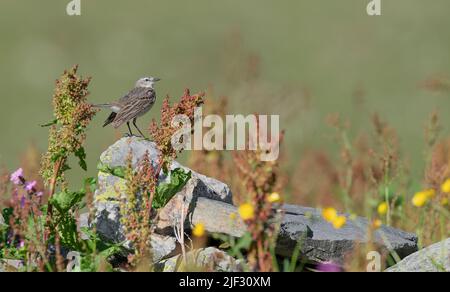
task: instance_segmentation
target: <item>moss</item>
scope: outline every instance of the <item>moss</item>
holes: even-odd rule
[[[115,201],[119,202],[120,200],[120,196],[125,193],[127,188],[126,184],[126,180],[119,178],[114,177],[116,181],[113,185],[110,185],[106,186],[105,191],[98,195],[96,195],[95,200],[98,202],[106,202]],[[100,181],[106,182],[108,179],[111,175],[103,172],[99,172],[98,176]]]

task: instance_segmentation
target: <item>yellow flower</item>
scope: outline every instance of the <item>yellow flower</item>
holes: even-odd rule
[[[277,203],[281,201],[281,198],[279,194],[280,193],[274,192],[272,193],[267,197],[267,201],[270,203]]]
[[[441,203],[442,206],[447,206],[449,203],[449,199],[445,197],[443,198],[442,198],[440,203]]]
[[[417,207],[423,207],[427,202],[429,198],[429,197],[426,192],[417,192],[412,199],[412,204]]]
[[[254,218],[254,210],[253,206],[249,203],[244,203],[239,207],[238,211],[240,215],[240,217],[244,220],[249,220]]]
[[[231,212],[229,216],[231,220],[235,220],[237,216],[236,213],[233,212],[232,214]]]
[[[345,225],[346,221],[346,217],[344,216],[339,216],[335,218],[332,222],[333,226],[335,229],[339,229],[343,227]]]
[[[323,209],[322,214],[323,218],[327,221],[331,223],[332,222],[337,218],[337,210],[331,207],[329,208],[327,208]]]
[[[388,209],[388,204],[385,202],[383,202],[379,204],[377,208],[377,212],[381,215],[385,215],[387,213]]]
[[[200,223],[196,224],[193,230],[193,232],[192,232],[195,237],[202,237],[205,233],[205,227],[203,223]]]
[[[450,193],[450,179],[448,179],[442,184],[441,188],[442,192],[446,193]]]
[[[373,228],[377,229],[381,227],[382,225],[382,221],[379,219],[375,219],[372,223]]]

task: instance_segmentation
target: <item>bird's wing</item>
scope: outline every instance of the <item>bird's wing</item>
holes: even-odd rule
[[[118,100],[118,103],[121,104],[126,104],[126,103],[129,99],[133,97],[138,96],[145,94],[144,90],[148,90],[148,88],[147,88],[138,87],[134,88]]]
[[[154,90],[150,88],[135,88],[127,95],[128,97],[121,109],[117,114],[115,118],[113,123],[113,127],[116,128],[120,127],[123,123],[127,122],[137,117],[144,111],[148,110],[151,105],[155,102],[156,95]]]

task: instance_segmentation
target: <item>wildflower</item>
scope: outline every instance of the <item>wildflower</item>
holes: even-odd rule
[[[344,216],[339,216],[335,218],[332,222],[333,226],[335,229],[339,229],[343,227],[345,225],[346,221],[346,217]]]
[[[20,185],[18,184],[22,183],[23,174],[23,170],[24,169],[20,168],[19,169],[15,171],[15,172],[11,174],[10,181],[14,183],[16,185]]]
[[[442,192],[446,193],[450,193],[450,179],[448,179],[442,184],[441,188]]]
[[[254,215],[254,210],[253,206],[249,203],[245,203],[241,205],[238,210],[241,218],[244,220],[248,220],[253,219]]]
[[[25,188],[26,191],[30,192],[36,187],[37,183],[36,181],[34,181],[26,183]]]
[[[274,192],[272,193],[267,197],[267,201],[270,203],[276,203],[280,202],[281,198],[279,194],[280,193]]]
[[[331,262],[325,262],[323,263],[318,264],[317,269],[318,271],[323,272],[341,272],[341,267]]]
[[[203,223],[199,223],[197,224],[196,224],[193,230],[193,235],[196,237],[202,237],[205,233],[205,227]]]
[[[373,228],[376,229],[380,228],[382,225],[382,221],[379,219],[375,219],[372,223]]]
[[[423,207],[427,202],[429,198],[425,192],[417,192],[412,199],[412,204],[417,207]]]
[[[327,221],[331,223],[332,222],[337,218],[337,213],[336,209],[329,207],[331,208],[327,208],[323,209],[322,214],[323,218]]]
[[[23,208],[25,207],[26,201],[26,197],[24,196],[22,196],[20,202],[20,207]]]
[[[236,213],[233,212],[232,214],[231,212],[229,216],[231,220],[235,220],[237,216]]]
[[[388,208],[388,204],[385,202],[383,202],[379,204],[377,208],[377,212],[381,215],[385,215],[387,212]]]

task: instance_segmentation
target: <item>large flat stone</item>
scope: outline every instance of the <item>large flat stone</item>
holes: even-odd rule
[[[299,241],[301,242],[301,249],[303,257],[313,262],[325,262],[329,261],[340,263],[344,260],[344,256],[359,244],[367,244],[369,240],[368,235],[368,221],[364,218],[359,217],[354,220],[350,220],[347,215],[347,223],[340,229],[336,229],[322,218],[321,210],[285,204],[282,208],[285,214],[281,223],[276,250],[276,253],[282,256],[290,257]],[[242,236],[246,230],[245,224],[238,218],[230,220],[230,214],[237,213],[237,208],[233,205],[204,198],[199,198],[196,203],[191,220],[192,225],[203,223],[207,232],[222,233],[238,237]],[[374,243],[381,249],[387,251],[395,251],[401,259],[417,250],[417,237],[413,234],[389,227],[383,226],[374,233]]]

